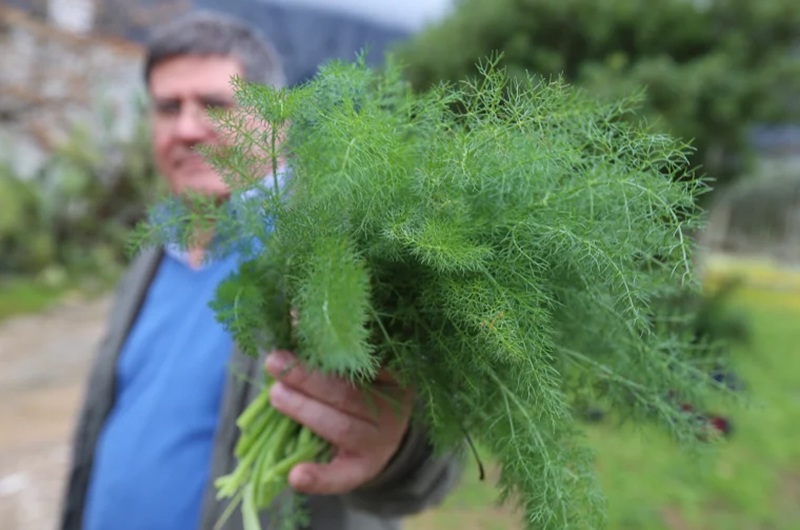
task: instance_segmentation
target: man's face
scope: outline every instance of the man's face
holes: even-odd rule
[[[228,186],[195,149],[199,146],[219,146],[224,144],[224,139],[214,127],[208,116],[208,110],[214,108],[232,108],[234,104],[234,90],[230,83],[232,76],[243,76],[242,66],[235,58],[222,56],[179,56],[159,62],[151,71],[149,86],[152,108],[152,132],[155,161],[160,172],[165,177],[172,192],[178,194],[193,192],[223,198],[229,195]]]

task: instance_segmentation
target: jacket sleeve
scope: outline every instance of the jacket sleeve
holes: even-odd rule
[[[106,418],[113,407],[116,359],[152,277],[160,260],[161,253],[157,250],[151,250],[137,257],[118,285],[113,298],[114,302],[108,317],[105,334],[97,349],[86,387],[83,403],[73,435],[71,461],[62,498],[60,530],[81,530],[83,515],[97,441]]]
[[[91,370],[82,408],[78,415],[78,422],[73,434],[71,460],[66,483],[61,501],[61,520],[59,528],[63,530],[80,530],[82,526],[83,512],[92,464],[92,454],[94,446],[100,427],[100,422],[98,418],[104,415],[103,407],[108,400],[107,393],[108,383],[103,374],[105,370],[104,354],[108,349],[108,337],[106,336],[98,350],[97,358]]]
[[[459,460],[452,454],[436,455],[424,430],[420,426],[412,425],[407,432],[401,447],[380,475],[365,485],[345,496],[345,502],[356,509],[373,513],[385,517],[394,517],[413,514],[440,503],[453,488],[457,484],[461,469]]]

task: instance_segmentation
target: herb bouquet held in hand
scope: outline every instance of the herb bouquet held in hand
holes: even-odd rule
[[[692,439],[698,427],[678,407],[681,402],[701,403],[707,389],[700,354],[671,316],[659,313],[657,303],[676,291],[694,288],[688,232],[696,227],[695,197],[702,187],[688,170],[682,144],[633,125],[626,118],[636,100],[601,103],[564,84],[512,79],[488,66],[477,80],[414,94],[393,66],[379,73],[361,65],[332,64],[306,85],[288,91],[238,83],[239,113],[218,116],[218,123],[233,139],[234,147],[210,155],[232,188],[231,204],[191,214],[195,222],[213,221],[219,238],[234,244],[246,242],[245,259],[238,272],[220,286],[214,308],[243,351],[253,354],[276,347],[291,348],[310,368],[342,376],[366,388],[383,368],[416,394],[415,426],[425,429],[436,450],[461,452],[471,441],[488,451],[501,470],[498,482],[500,498],[519,505],[529,529],[596,527],[602,518],[602,504],[575,410],[587,403],[605,403],[623,418],[659,423],[679,438]],[[220,495],[240,501],[250,525],[284,487],[292,465],[328,455],[325,442],[272,409],[265,391],[240,417],[239,468],[217,482]],[[286,172],[263,180],[264,161],[285,160]]]

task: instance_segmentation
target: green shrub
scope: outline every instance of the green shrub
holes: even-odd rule
[[[14,176],[8,166],[0,164],[0,274],[21,271],[34,271],[42,269],[55,259],[55,241],[44,229],[41,217],[42,199],[33,183],[20,180]]]
[[[159,190],[158,180],[152,160],[146,120],[142,116],[137,123],[135,133],[130,140],[119,140],[107,130],[95,135],[85,126],[76,127],[67,142],[57,147],[39,174],[29,180],[18,179],[6,166],[0,173],[0,273],[16,275],[38,275],[47,270],[60,270],[56,277],[98,275],[102,278],[115,275],[128,258],[126,246],[129,229],[144,217],[148,203]]]

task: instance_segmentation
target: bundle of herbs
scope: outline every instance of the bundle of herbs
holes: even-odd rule
[[[704,186],[687,167],[685,146],[666,136],[654,134],[626,119],[638,98],[603,103],[559,82],[514,79],[488,64],[478,79],[414,94],[394,65],[378,72],[364,66],[335,63],[302,87],[281,90],[237,82],[240,111],[215,117],[233,146],[209,155],[233,189],[230,203],[173,215],[167,224],[186,227],[182,242],[201,225],[212,221],[219,242],[234,244],[245,255],[240,270],[221,285],[213,306],[244,352],[254,355],[274,347],[293,348],[305,364],[367,387],[382,366],[414,391],[420,404],[414,416],[438,451],[466,452],[465,438],[488,451],[499,468],[499,497],[520,506],[528,529],[598,527],[604,508],[575,409],[577,404],[603,402],[620,418],[660,424],[681,440],[695,439],[700,428],[677,404],[703,402],[712,383],[703,373],[707,355],[675,321],[692,316],[659,311],[658,301],[695,286],[688,233],[698,225],[695,198]],[[240,417],[239,468],[218,481],[219,495],[241,501],[248,527],[257,527],[256,515],[282,491],[293,463],[327,455],[323,441],[270,408],[265,392]],[[285,160],[284,174],[262,180],[265,160],[275,167]],[[150,235],[167,233],[160,226],[150,226]]]

